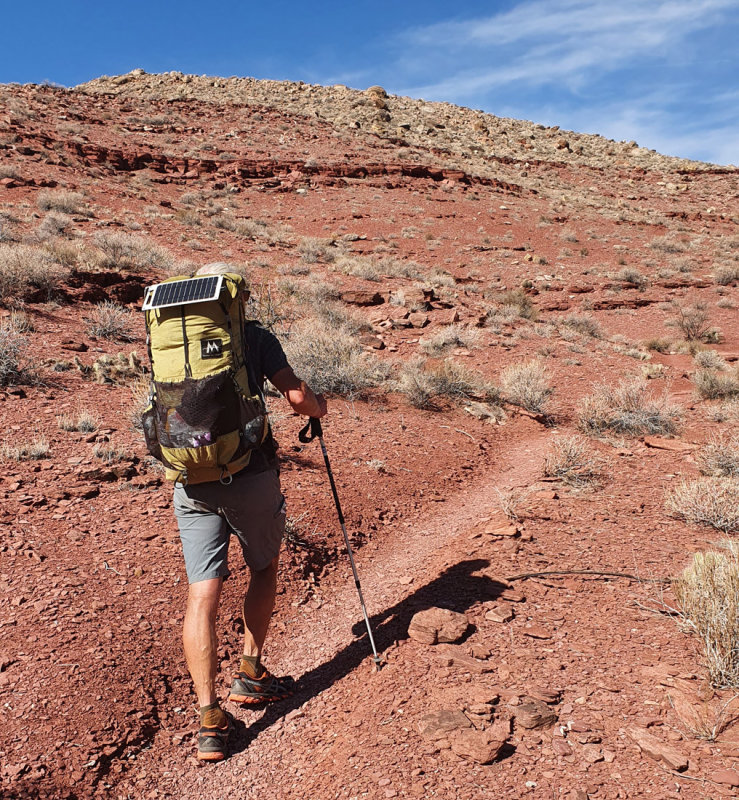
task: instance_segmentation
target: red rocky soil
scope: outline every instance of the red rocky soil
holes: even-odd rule
[[[222,81],[136,73],[68,91],[36,86],[0,86],[0,255],[36,247],[60,275],[56,290],[5,298],[4,325],[20,308],[30,326],[23,354],[38,380],[1,387],[2,445],[17,446],[42,436],[50,446],[47,459],[0,461],[0,784],[3,798],[370,797],[698,798],[732,796],[739,781],[739,725],[729,725],[715,739],[696,736],[702,714],[712,725],[733,695],[710,689],[700,647],[665,610],[675,601],[666,582],[720,535],[668,516],[663,497],[679,476],[696,476],[695,449],[737,423],[736,407],[700,400],[694,392],[692,357],[679,347],[672,303],[704,303],[721,340],[712,346],[732,365],[739,353],[736,282],[716,278],[737,262],[737,171],[662,157],[638,147],[368,91]],[[244,263],[263,311],[270,296],[282,316],[311,316],[300,291],[323,280],[367,326],[362,341],[396,375],[401,365],[424,355],[424,343],[454,322],[477,336],[443,354],[497,384],[504,367],[538,358],[554,391],[541,415],[505,402],[494,424],[447,400],[419,410],[390,381],[355,398],[332,397],[325,432],[377,642],[387,665],[375,672],[317,444],[298,446],[299,419],[272,398],[291,525],[265,662],[299,681],[295,698],[260,711],[232,709],[239,722],[232,756],[220,766],[199,767],[194,758],[195,702],[179,644],[187,587],[169,493],[133,425],[132,375],[115,373],[96,381],[91,365],[102,356],[145,352],[141,319],[131,316],[129,343],[90,336],[87,320],[102,299],[138,308],[144,287],[166,274],[156,267],[104,266],[95,236],[114,232],[138,236],[170,253],[170,272],[218,259]],[[666,395],[683,410],[676,438],[608,437],[588,441],[604,461],[600,486],[581,490],[544,477],[544,460],[557,436],[577,431],[578,406],[595,385],[648,371],[653,395]],[[233,555],[220,618],[223,687],[238,661],[245,570]],[[83,201],[51,236],[42,193],[77,192]],[[523,289],[537,316],[485,319],[510,289]],[[56,418],[82,410],[97,414],[100,426],[92,433],[61,431]],[[602,332],[594,338],[563,323],[569,313],[588,317]],[[112,464],[93,455],[96,445],[117,450]],[[662,354],[643,345],[655,337],[669,340]],[[641,286],[623,278],[626,267],[639,271]],[[576,574],[577,569],[626,575]]]

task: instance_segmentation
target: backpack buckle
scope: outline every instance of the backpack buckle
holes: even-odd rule
[[[231,484],[233,480],[233,475],[224,467],[222,470],[219,481],[222,485],[227,486]]]

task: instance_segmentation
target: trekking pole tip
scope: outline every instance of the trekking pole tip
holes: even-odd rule
[[[384,660],[380,656],[376,655],[373,656],[374,668],[375,672],[379,672],[385,664]]]

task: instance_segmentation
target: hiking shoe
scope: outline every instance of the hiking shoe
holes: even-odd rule
[[[232,728],[233,716],[229,713],[224,711],[226,720],[224,726],[201,726],[199,730],[198,739],[198,743],[197,758],[201,761],[215,762],[224,760],[227,754],[227,749],[228,741]]]
[[[291,697],[295,690],[295,681],[288,676],[278,678],[265,669],[260,678],[256,679],[250,677],[243,672],[239,672],[234,676],[229,695],[228,700],[233,702],[252,705],[273,702]]]

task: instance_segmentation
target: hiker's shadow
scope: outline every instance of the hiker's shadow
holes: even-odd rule
[[[398,603],[370,618],[371,626],[379,654],[397,641],[406,638],[410,621],[415,613],[436,606],[463,613],[477,602],[497,599],[505,588],[504,584],[484,575],[474,574],[489,566],[490,561],[483,559],[469,559],[450,567],[435,579],[421,587]],[[358,667],[372,652],[364,623],[361,619],[352,626],[352,632],[356,638],[328,661],[303,674],[297,682],[296,693],[292,698],[267,707],[261,718],[243,729],[238,725],[232,746],[232,754],[244,751],[260,732],[326,689]]]

